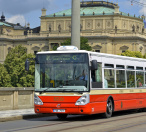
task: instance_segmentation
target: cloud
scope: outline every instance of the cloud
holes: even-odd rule
[[[33,11],[37,10],[41,10],[43,7],[47,8],[44,6],[48,5],[49,8],[49,5],[54,1],[52,0],[0,0],[0,9],[1,13],[3,10],[4,14],[5,12],[11,15],[22,14],[26,14]]]
[[[139,12],[141,15],[145,15],[146,17],[146,10],[145,5],[146,7],[146,1],[140,0],[140,3],[142,3],[141,8]],[[142,5],[143,5],[143,6],[142,7]]]
[[[129,12],[133,10],[135,7],[136,9],[136,5],[134,4],[132,5],[130,1],[127,1],[126,0],[118,2],[118,4],[123,10],[123,12],[128,11]]]
[[[140,9],[139,13],[142,15],[145,15],[146,17],[146,8],[142,7],[144,8]]]
[[[24,26],[26,21],[23,15],[16,15],[14,16],[13,16],[9,18],[7,18],[7,21],[11,23],[18,24],[16,23],[20,23],[20,25]]]

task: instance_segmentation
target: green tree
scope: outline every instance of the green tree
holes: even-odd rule
[[[83,37],[82,36],[80,42],[81,46],[80,44],[80,49],[83,50],[91,51],[93,49],[91,48],[93,47],[89,46],[88,41],[88,39]]]
[[[54,45],[52,50],[54,51],[58,49],[56,48],[60,47],[58,45]]]
[[[0,64],[0,87],[11,87],[11,79],[5,67],[3,66],[5,65]]]
[[[21,46],[22,45],[19,45],[14,48],[12,49],[11,50],[8,55],[7,55],[4,63],[4,67],[5,67],[7,71],[10,76],[11,80],[11,83],[13,87],[30,87],[34,86],[34,62],[32,59],[30,62],[30,68],[29,72],[25,71],[25,62],[27,58],[29,58],[33,59],[34,57],[35,56],[31,54],[27,54],[26,51],[27,49],[26,48]]]
[[[89,39],[82,37],[81,36],[80,43],[80,49],[83,50],[91,51],[92,49],[92,48],[90,45],[89,47],[88,40]],[[63,46],[71,45],[71,38],[70,38],[66,40],[62,43],[60,44]],[[56,50],[57,48],[57,46],[55,46],[54,45],[53,50]]]
[[[143,58],[146,59],[146,54],[144,54]]]
[[[120,55],[125,56],[126,56],[139,58],[143,58],[143,56],[141,52],[137,51],[132,51],[126,50],[125,52]]]

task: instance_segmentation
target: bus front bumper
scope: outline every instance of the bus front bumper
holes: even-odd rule
[[[56,104],[46,103],[42,105],[36,105],[34,106],[35,112],[36,113],[47,113],[62,114],[93,114],[93,113],[90,103],[86,105],[83,105],[77,106],[74,104],[58,104],[60,103]]]

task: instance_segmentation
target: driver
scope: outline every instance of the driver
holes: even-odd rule
[[[87,81],[88,79],[87,73],[86,70],[83,70],[82,74],[83,75],[79,76],[79,80],[82,80]]]

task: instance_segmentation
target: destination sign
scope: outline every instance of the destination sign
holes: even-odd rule
[[[38,64],[39,63],[56,63],[69,62],[73,62],[71,63],[75,62],[77,63],[78,62],[85,62],[86,56],[86,54],[82,53],[84,54],[80,53],[77,53],[79,54],[51,54],[43,55],[45,54],[41,55],[37,55]]]

